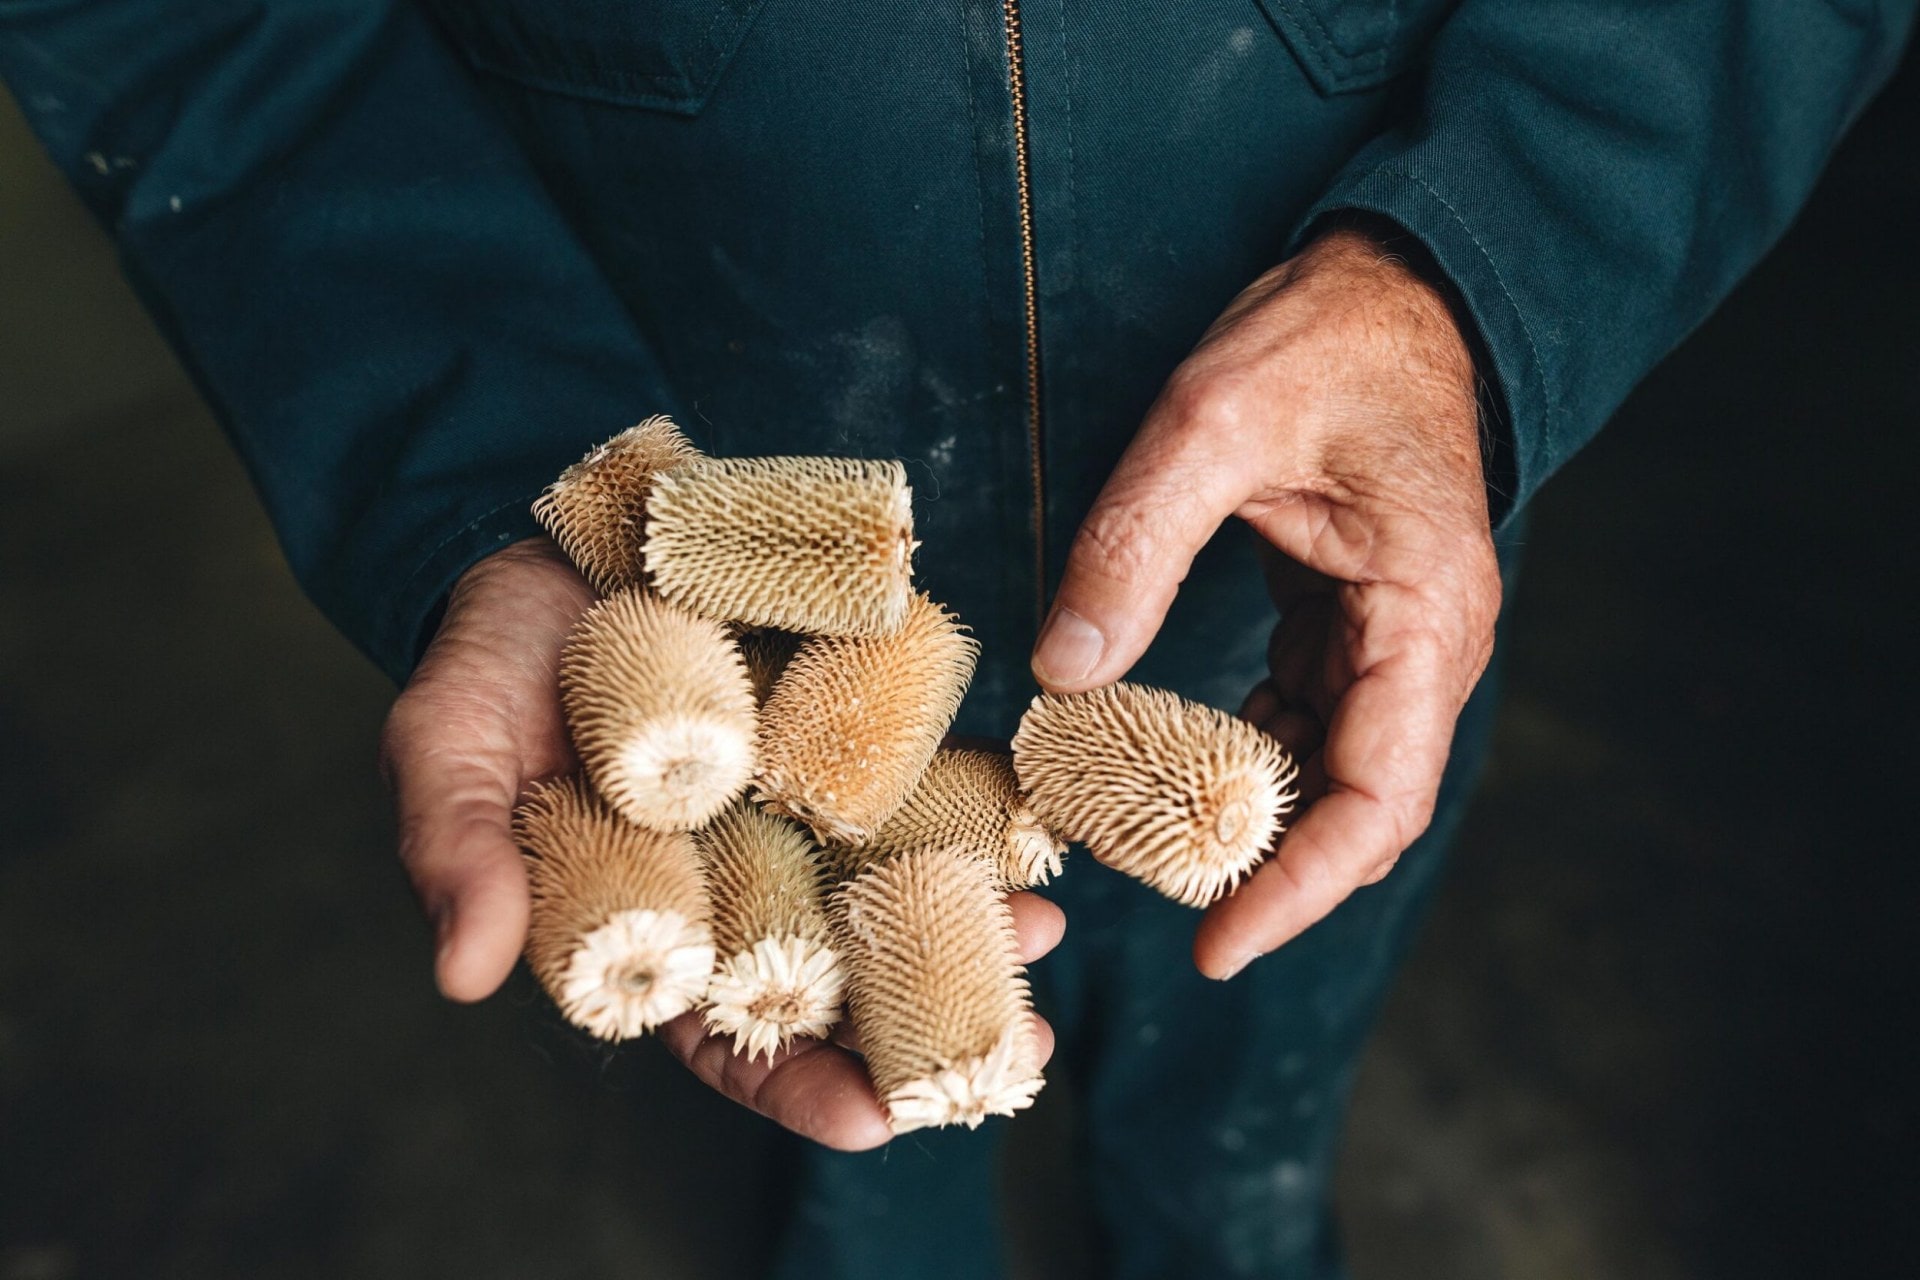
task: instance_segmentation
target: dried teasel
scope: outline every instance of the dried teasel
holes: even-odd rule
[[[740,631],[737,642],[748,671],[757,705],[764,704],[784,670],[806,638],[795,633],[762,626]]]
[[[989,1115],[1009,1115],[1028,1106],[1043,1084],[1028,986],[1018,956],[1012,913],[996,889],[985,861],[947,850],[917,850],[873,864],[836,893],[833,903],[837,939],[848,971],[848,1006],[874,1086],[896,1134],[924,1127],[958,1124],[976,1127]]]
[[[634,823],[663,830],[686,830],[705,822],[745,789],[754,768],[755,703],[747,667],[724,626],[632,587],[599,601],[579,621],[564,650],[560,674],[562,698],[578,755],[592,783],[614,808]]]
[[[807,824],[823,842],[863,846],[904,801],[927,766],[956,713],[974,668],[979,646],[942,607],[917,594],[899,631],[884,637],[813,637],[800,647],[760,713],[756,795],[771,808]]]
[[[733,1036],[735,1052],[770,1058],[796,1036],[821,1038],[839,1020],[843,990],[842,966],[831,945],[824,903],[825,871],[815,842],[796,824],[741,801],[727,808],[694,836],[705,871],[713,915],[712,931],[720,958],[709,993],[705,1019],[711,1030]]]
[[[604,595],[645,582],[642,548],[646,507],[657,473],[701,457],[670,418],[663,415],[651,417],[598,445],[564,471],[534,502],[532,513],[593,586]]]
[[[1044,884],[1061,871],[1066,844],[1050,833],[1021,794],[1010,756],[1003,752],[943,747],[937,751],[907,799],[860,850],[833,851],[836,866],[847,878],[872,861],[917,850],[955,849],[983,858],[993,867],[998,888],[1014,891]]]
[[[1250,724],[1163,690],[1123,682],[1080,694],[1037,696],[1023,717],[1012,742],[1017,781],[1043,823],[1065,838],[1084,843],[1095,857],[1181,903],[1203,907],[1230,891],[1269,851],[1296,799],[1296,766],[1281,744]]]
[[[777,457],[699,460],[660,475],[649,503],[645,551],[647,569],[660,593],[700,613],[720,619],[817,635],[884,635],[898,628],[909,605],[913,530],[910,492],[902,463],[822,457]]]
[[[635,1037],[690,1009],[705,997],[715,961],[707,896],[690,836],[652,831],[631,825],[593,794],[582,779],[572,778],[536,786],[514,813],[514,835],[526,853],[531,909],[525,957],[540,983],[569,1021],[606,1040]]]

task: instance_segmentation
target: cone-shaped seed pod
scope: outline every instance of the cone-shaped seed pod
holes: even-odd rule
[[[637,587],[601,600],[582,617],[566,646],[560,672],[563,701],[578,755],[597,790],[630,821],[661,830],[685,830],[701,824],[741,793],[753,773],[755,721],[753,691],[745,663],[722,625],[694,615]]]
[[[1065,839],[1083,842],[1098,859],[1189,906],[1206,906],[1232,889],[1269,851],[1298,795],[1291,786],[1298,771],[1282,744],[1245,722],[1160,689],[1122,683],[1079,694],[1037,696],[1023,716],[1012,743],[1018,782],[1041,821]]]
[[[645,582],[642,549],[645,508],[657,473],[701,456],[667,416],[654,416],[597,446],[568,469],[534,501],[533,514],[598,592],[606,594]]]
[[[690,836],[650,831],[628,823],[591,792],[582,779],[574,778],[537,786],[514,814],[515,838],[526,852],[532,909],[525,957],[543,987],[569,1021],[606,1040],[635,1037],[690,1009],[705,997],[715,960],[707,896]]]
[[[1018,957],[1012,914],[996,890],[987,862],[948,850],[921,850],[876,863],[837,892],[833,905],[837,936],[848,971],[848,1005],[874,1085],[896,1134],[923,1127],[956,1124],[977,1127],[987,1115],[1008,1115],[1029,1105],[1043,1083],[1027,985]]]
[[[705,1021],[715,1031],[733,1036],[735,1052],[770,1057],[796,1036],[823,1037],[840,1016],[843,978],[837,955],[831,946],[825,907],[825,871],[813,840],[794,823],[741,801],[727,808],[694,836],[702,856],[713,913],[713,932],[720,960],[708,997]]]
[[[1061,870],[1066,845],[1050,833],[1019,792],[1011,758],[1002,752],[943,748],[937,751],[909,797],[862,850],[830,851],[836,867],[846,879],[875,860],[923,849],[957,849],[986,859],[994,869],[999,889],[1018,890],[1045,883]]]
[[[648,571],[661,593],[709,617],[812,634],[881,635],[897,629],[908,606],[913,535],[910,491],[901,463],[818,457],[699,460],[661,475],[650,500],[645,554]]]
[[[764,704],[779,678],[805,638],[793,632],[757,627],[742,631],[738,638],[738,644],[752,682],[756,705]]]
[[[973,671],[979,647],[947,612],[924,595],[916,595],[900,630],[886,637],[815,637],[804,643],[760,712],[758,795],[769,807],[808,824],[823,841],[861,846],[892,815],[913,788],[952,721]]]

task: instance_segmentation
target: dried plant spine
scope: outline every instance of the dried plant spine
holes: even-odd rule
[[[665,596],[710,617],[816,635],[884,635],[898,628],[909,606],[913,536],[911,494],[900,462],[816,457],[699,460],[660,475],[649,503],[645,558],[652,581]]]
[[[579,621],[562,657],[561,695],[577,752],[593,785],[621,814],[637,824],[663,830],[686,830],[705,822],[745,790],[754,768],[755,706],[748,668],[725,628],[636,587],[598,601]]]
[[[713,911],[713,935],[720,959],[709,993],[705,1019],[711,1030],[734,1037],[734,1052],[769,1058],[796,1037],[822,1037],[840,1018],[844,980],[825,914],[825,869],[815,843],[798,825],[741,801],[727,808],[696,834]]]
[[[850,874],[870,861],[919,850],[956,849],[983,858],[993,868],[997,885],[1004,890],[1018,890],[1044,884],[1061,871],[1066,844],[1048,830],[1020,792],[1010,755],[1002,752],[941,747],[906,800],[882,826],[864,849],[838,853],[836,863]]]
[[[984,860],[945,850],[918,850],[875,863],[837,892],[834,902],[837,935],[848,972],[848,1006],[877,1093],[897,1134],[924,1127],[960,1124],[976,1128],[988,1115],[1009,1115],[1030,1105],[1043,1083],[1027,981],[1019,961],[1012,916]]]
[[[1179,902],[1203,907],[1229,892],[1271,849],[1296,799],[1297,768],[1281,744],[1248,723],[1159,689],[1123,683],[1084,693],[1035,697],[1012,741],[1017,780],[1041,821],[1066,839],[1085,843],[1094,856]]]
[[[923,595],[915,596],[898,631],[883,637],[813,637],[800,647],[760,713],[757,796],[771,808],[808,825],[823,842],[863,846],[903,803],[931,760],[960,705],[977,658],[978,645],[945,610]]]
[[[514,836],[525,852],[531,900],[526,958],[537,979],[569,1021],[605,1040],[633,1038],[692,1008],[705,997],[715,961],[708,902],[697,855],[689,835],[648,830],[630,824],[597,797],[580,778],[538,785],[514,812]]]
[[[598,591],[605,594],[645,583],[643,548],[645,511],[657,474],[701,456],[669,417],[653,416],[595,447],[567,469],[536,500],[531,510],[538,521]]]
[[[806,638],[795,633],[762,626],[742,630],[738,637],[738,644],[753,687],[756,705],[764,704],[781,675]]]

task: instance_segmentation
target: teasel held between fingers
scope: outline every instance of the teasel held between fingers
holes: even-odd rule
[[[764,704],[781,675],[805,638],[795,633],[766,627],[753,627],[740,630],[737,641],[752,683],[756,705]]]
[[[734,1036],[734,1052],[770,1058],[796,1036],[822,1038],[840,1017],[844,975],[831,943],[825,908],[825,870],[814,842],[799,826],[742,800],[724,810],[693,837],[701,855],[713,913],[713,932],[719,958],[704,1017],[711,1030]]]
[[[958,849],[983,858],[993,867],[998,888],[1017,891],[1046,883],[1061,870],[1066,844],[1047,830],[1019,791],[1011,757],[1003,752],[941,747],[904,803],[879,829],[864,849],[830,854],[848,874],[874,860],[921,849]]]
[[[694,1007],[706,994],[715,959],[707,896],[692,839],[684,833],[663,833],[634,826],[612,810],[578,777],[536,785],[514,814],[514,837],[526,852],[531,908],[526,954],[530,968],[563,1014],[573,1023],[606,1040],[631,1039]]]
[[[952,851],[927,848],[875,863],[837,892],[830,908],[848,977],[848,1007],[876,1091],[897,1134],[928,1126],[962,1124],[975,1128],[989,1115],[1009,1115],[1028,1106],[1044,1083],[1027,982],[1019,961],[1012,913],[996,889],[986,861]]]
[[[649,418],[590,450],[581,460],[568,467],[534,502],[532,513],[593,586],[604,595],[645,582],[642,549],[645,510],[657,473],[701,456],[670,419],[663,415]]]
[[[913,530],[910,492],[902,463],[823,457],[701,459],[660,475],[649,503],[645,555],[652,581],[662,594],[708,617],[817,635],[884,635],[898,628],[909,603]]]
[[[813,637],[793,657],[760,714],[756,795],[771,808],[807,824],[822,841],[861,846],[898,809],[920,777],[953,720],[974,668],[979,646],[942,607],[917,594],[899,631],[884,637]]]
[[[598,602],[579,620],[563,654],[560,676],[563,702],[577,752],[594,787],[629,821],[662,830],[686,830],[703,823],[743,791],[754,770],[755,704],[747,667],[724,627],[638,588],[629,588]]]
[[[1018,781],[1040,819],[1061,837],[1086,844],[1093,856],[1184,904],[1203,907],[1229,892],[1268,852],[1298,797],[1292,786],[1298,771],[1282,744],[1248,723],[1160,689],[1122,683],[1083,693],[1035,697],[1011,742]]]

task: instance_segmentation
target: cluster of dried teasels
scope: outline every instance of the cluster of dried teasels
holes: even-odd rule
[[[1037,1041],[1006,892],[1048,882],[1070,840],[1180,901],[1202,906],[1226,892],[1265,855],[1293,801],[1293,765],[1279,745],[1247,724],[1158,690],[1123,684],[1082,695],[1036,697],[1006,753],[942,747],[978,657],[957,618],[911,586],[912,502],[901,464],[825,458],[706,459],[660,416],[618,435],[566,470],[535,504],[535,515],[603,597],[579,622],[562,659],[561,694],[582,775],[535,786],[515,814],[533,892],[527,961],[568,1019],[606,1040],[630,1039],[692,1009],[750,1059],[829,1032],[846,1012],[894,1131],[980,1121],[1027,1107],[1042,1084]]]

